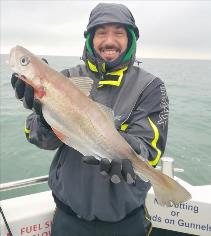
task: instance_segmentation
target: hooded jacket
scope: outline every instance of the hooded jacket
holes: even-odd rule
[[[136,45],[136,41],[139,37],[139,31],[135,23],[133,16],[127,7],[121,4],[104,3],[100,3],[93,9],[90,15],[89,22],[87,26],[87,30],[84,33],[86,40],[84,51],[82,59],[83,59],[85,63],[90,65],[94,64],[97,70],[101,75],[101,76],[105,76],[105,72],[116,71],[129,65],[134,63],[135,57]],[[103,60],[100,56],[96,54],[95,50],[93,48],[93,39],[96,28],[106,23],[110,23],[119,24],[125,27],[127,33],[128,39],[128,43],[127,50],[120,57],[115,60],[111,62],[107,62]]]
[[[103,104],[113,109],[115,117],[115,124],[116,128],[136,152],[146,158],[152,166],[156,166],[165,149],[168,125],[168,99],[164,84],[160,79],[138,67],[133,65],[135,50],[127,63],[123,63],[114,68],[110,71],[103,71],[99,69],[98,60],[90,61],[89,53],[85,45],[84,56],[85,65],[79,65],[73,68],[67,69],[61,72],[67,77],[88,76],[93,79],[93,85],[90,96],[93,100]],[[61,202],[72,209],[75,213],[84,219],[90,221],[96,219],[109,222],[116,222],[121,220],[137,208],[144,205],[147,192],[150,188],[150,184],[143,181],[137,176],[136,185],[130,185],[125,182],[121,176],[122,180],[118,185],[111,182],[109,176],[102,176],[99,171],[99,166],[87,164],[83,162],[82,154],[70,147],[64,144],[57,138],[53,132],[43,125],[38,114],[32,113],[27,119],[26,123],[27,137],[28,141],[41,148],[50,150],[59,148],[58,149],[50,168],[49,177],[49,185],[55,197]],[[108,9],[101,6],[105,4],[100,4],[91,12],[90,21],[87,27],[87,32],[94,27],[97,26],[96,19],[100,22],[110,23],[110,19],[116,20],[119,16],[118,11],[123,11],[121,19],[121,24],[133,24],[134,33],[138,36],[138,32],[130,12],[118,4],[109,4],[112,6],[109,10],[109,18],[106,18],[106,14],[100,14]]]
[[[132,27],[135,33],[137,40],[139,37],[139,32],[138,28],[135,23],[135,20],[132,14],[129,9],[125,6],[121,4],[107,3],[100,3],[92,10],[89,19],[89,21],[87,26],[87,30],[83,33],[86,38],[88,32],[89,32],[98,26],[109,23],[116,23],[121,24]]]

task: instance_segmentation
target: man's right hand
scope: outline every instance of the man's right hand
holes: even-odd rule
[[[23,101],[23,106],[27,109],[31,109],[33,108],[34,100],[34,91],[33,87],[28,84],[26,84],[23,80],[19,79],[19,78],[17,73],[13,73],[11,78],[11,82],[13,89],[14,87],[16,98],[22,101]]]
[[[40,120],[47,128],[51,129],[51,128],[44,118],[42,112],[42,105],[40,101],[36,99],[34,99],[34,90],[32,86],[26,83],[19,78],[17,73],[13,73],[11,79],[11,84],[15,91],[15,95],[17,99],[21,100],[23,102],[23,106],[27,109],[33,110],[36,114],[40,116]]]
[[[11,83],[15,91],[16,98],[22,101],[23,101],[23,106],[27,109],[29,109],[35,111],[37,114],[42,116],[42,107],[40,102],[36,99],[34,99],[34,91],[33,87],[28,84],[27,84],[22,80],[19,78],[17,73],[13,73],[11,79]],[[48,61],[44,58],[40,58],[47,64],[48,64]]]

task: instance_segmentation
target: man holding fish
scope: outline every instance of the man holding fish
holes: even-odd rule
[[[21,99],[25,108],[32,109],[33,113],[27,118],[25,131],[28,141],[43,149],[51,150],[58,149],[50,168],[49,177],[49,183],[57,207],[54,215],[52,227],[52,236],[74,236],[115,235],[128,236],[149,235],[151,224],[145,205],[146,195],[152,183],[160,205],[169,205],[170,201],[177,202],[188,200],[190,196],[185,190],[170,179],[154,170],[165,149],[168,125],[168,100],[164,84],[159,78],[134,65],[136,49],[136,42],[139,37],[139,32],[134,19],[128,8],[121,4],[109,3],[100,3],[91,12],[88,25],[84,35],[86,39],[83,56],[84,65],[80,65],[63,71],[59,81],[51,70],[45,63],[40,64],[42,68],[36,76],[32,75],[38,66],[32,68],[29,74],[24,69],[31,64],[41,63],[34,59],[28,50],[23,57],[20,52],[25,50],[17,46],[11,53],[11,65],[19,75],[13,74],[11,82],[15,89],[17,98]],[[19,72],[13,60],[20,53],[20,63],[22,67]]]

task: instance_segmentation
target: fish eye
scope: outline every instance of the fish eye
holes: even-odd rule
[[[20,60],[20,64],[23,66],[25,66],[29,64],[30,62],[30,58],[27,56],[23,56]]]

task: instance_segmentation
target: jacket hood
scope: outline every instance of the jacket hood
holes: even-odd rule
[[[126,67],[130,67],[134,63],[136,50],[136,42],[139,36],[139,31],[135,24],[135,21],[131,13],[127,7],[121,4],[111,3],[100,3],[94,8],[90,14],[89,21],[88,26],[87,24],[87,29],[84,34],[86,40],[83,54],[82,59],[88,66],[90,69],[90,63],[96,67],[96,71],[100,73],[100,74],[118,70]],[[104,61],[100,56],[96,54],[93,48],[93,39],[95,31],[97,27],[103,24],[108,24],[111,23],[115,23],[124,25],[126,30],[127,30],[128,42],[127,50],[118,58],[114,61],[110,62]]]
[[[125,25],[132,28],[136,36],[136,41],[139,37],[139,31],[137,26],[136,26],[134,18],[132,14],[129,9],[125,6],[121,4],[111,3],[100,3],[91,11],[89,19],[89,23],[88,23],[86,31],[85,30],[84,35],[86,37],[88,32],[89,32],[96,27],[103,24],[114,23],[124,24]]]

